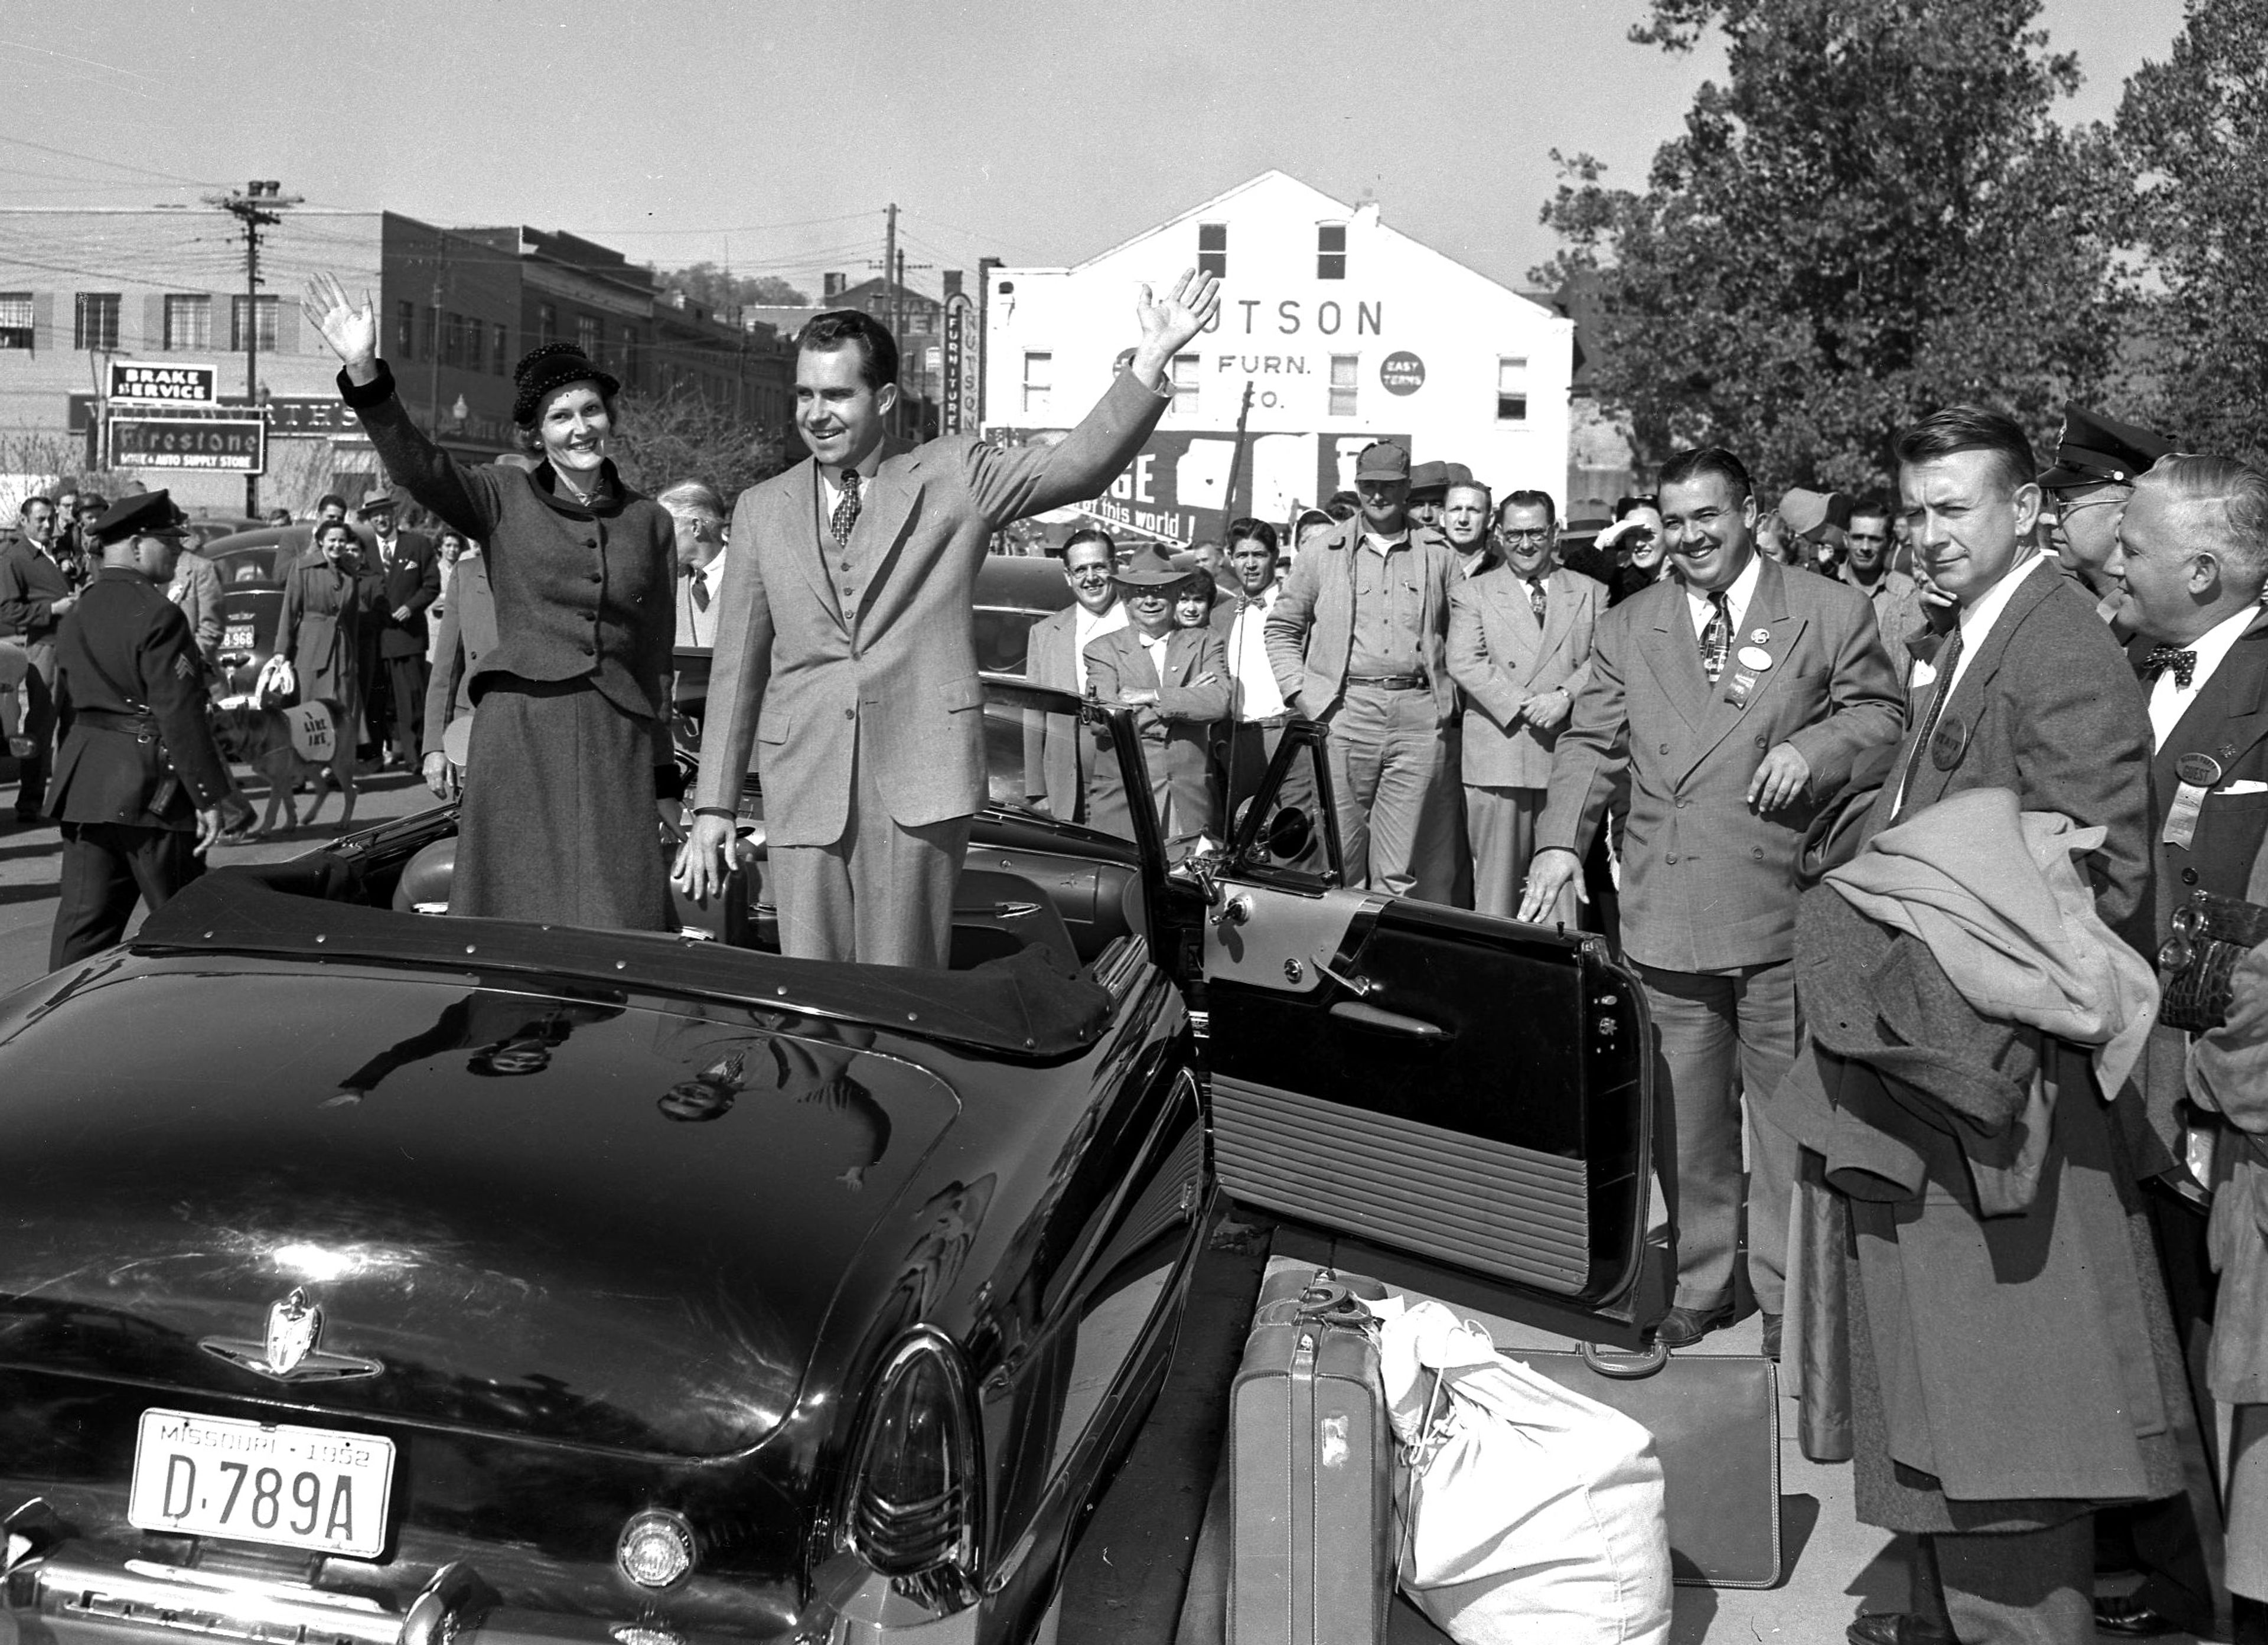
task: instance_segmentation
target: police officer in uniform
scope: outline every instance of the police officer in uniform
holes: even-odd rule
[[[2124,595],[2106,567],[2114,550],[2119,520],[2140,476],[2173,448],[2166,438],[2073,403],[2067,405],[2053,464],[2036,478],[2055,512],[2051,542],[2067,575],[2076,578],[2098,601],[2097,611],[2123,638],[2133,628],[2124,614]]]
[[[74,714],[48,791],[49,814],[59,822],[63,841],[60,899],[48,957],[54,970],[121,941],[138,896],[154,910],[202,872],[202,855],[224,832],[248,824],[254,813],[232,785],[206,717],[202,666],[187,620],[166,595],[181,535],[182,517],[163,490],[123,500],[103,513],[89,533],[101,553],[100,567],[60,627],[57,641],[58,692]]]

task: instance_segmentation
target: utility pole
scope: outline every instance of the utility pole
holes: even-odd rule
[[[897,263],[897,206],[893,202],[887,206],[886,244],[882,269],[886,288],[889,328],[894,341],[898,334],[896,287],[893,284],[893,272]],[[902,433],[902,414],[900,415],[897,432]]]
[[[260,230],[281,222],[280,210],[300,203],[303,196],[282,196],[278,180],[253,180],[243,191],[204,197],[205,202],[237,218],[244,232],[247,258],[247,308],[244,330],[247,406],[264,421],[266,413],[260,402],[257,367],[258,296],[261,280],[259,271]],[[259,518],[259,473],[246,476],[246,512],[247,518]]]

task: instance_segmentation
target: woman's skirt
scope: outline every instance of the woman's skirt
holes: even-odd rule
[[[675,929],[656,807],[654,772],[659,750],[657,721],[623,712],[586,680],[551,682],[503,676],[487,681],[472,721],[451,904],[453,914],[590,927],[652,930]]]

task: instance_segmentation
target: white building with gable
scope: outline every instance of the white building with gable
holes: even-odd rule
[[[1163,287],[1193,265],[1221,276],[1224,297],[1219,324],[1173,363],[1174,402],[1145,449],[1107,495],[1080,512],[1126,535],[1184,543],[1220,532],[1235,461],[1235,509],[1280,523],[1336,491],[1351,489],[1356,456],[1371,440],[1390,437],[1408,443],[1415,461],[1461,461],[1497,491],[1537,488],[1565,505],[1574,322],[1383,224],[1375,203],[1348,205],[1281,172],[1272,170],[1071,268],[990,268],[984,292],[984,430],[1001,439],[1044,439],[1074,424],[1104,392],[1136,335],[1132,305],[1140,283]],[[1241,461],[1235,435],[1241,412],[1247,434]]]

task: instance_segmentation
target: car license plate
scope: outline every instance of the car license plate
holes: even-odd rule
[[[141,1419],[128,1512],[129,1523],[144,1530],[258,1542],[336,1555],[372,1559],[383,1550],[394,1451],[392,1441],[365,1435],[151,1409]]]
[[[254,623],[232,624],[225,630],[223,645],[229,649],[251,649],[254,643]]]

